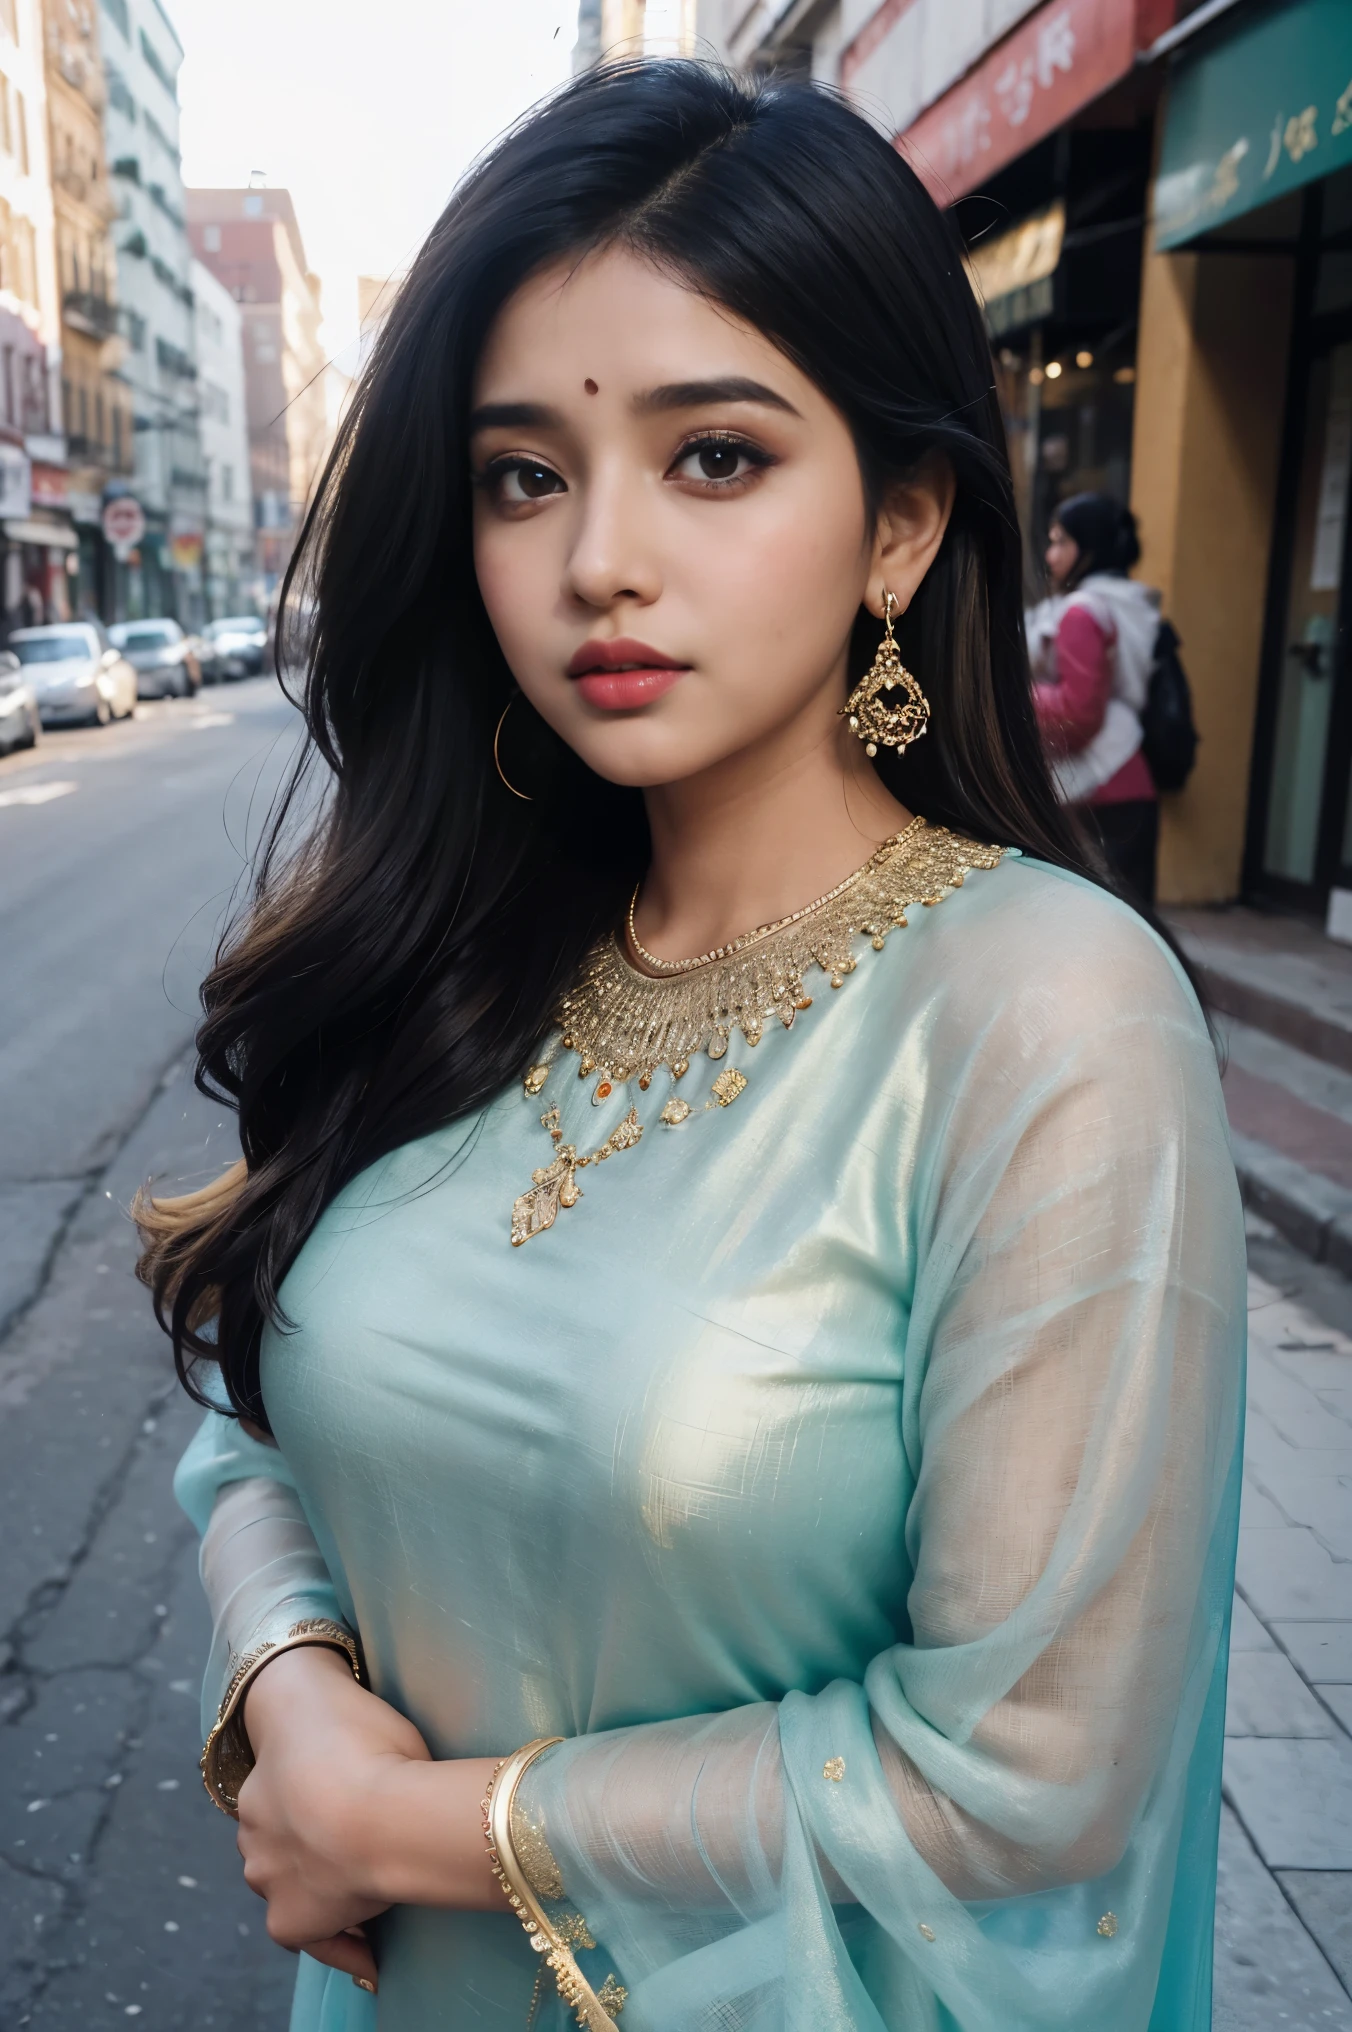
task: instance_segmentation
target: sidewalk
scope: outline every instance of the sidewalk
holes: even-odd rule
[[[1352,948],[1335,944],[1301,922],[1236,907],[1224,910],[1179,910],[1167,914],[1211,998],[1227,1053],[1224,1085],[1245,1204],[1274,1224],[1299,1250],[1352,1276]]]
[[[1352,1476],[1352,1335],[1289,1298],[1267,1277],[1251,1271],[1249,1384],[1245,1482],[1227,1717],[1225,1796],[1217,1918],[1215,2032],[1313,2032],[1352,2029]],[[1292,1261],[1284,1248],[1264,1248],[1263,1221],[1250,1215],[1252,1253],[1278,1273]],[[1352,1292],[1327,1274],[1322,1312],[1340,1311],[1352,1327]]]

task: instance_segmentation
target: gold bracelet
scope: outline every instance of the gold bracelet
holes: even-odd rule
[[[346,1626],[325,1618],[311,1618],[294,1624],[283,1639],[261,1645],[240,1660],[230,1679],[199,1761],[205,1789],[214,1804],[228,1816],[238,1818],[238,1791],[254,1767],[254,1754],[243,1723],[244,1695],[262,1667],[284,1651],[306,1645],[319,1645],[340,1650],[347,1658],[355,1678],[361,1683],[362,1671],[356,1640]]]
[[[523,1776],[536,1759],[564,1738],[538,1738],[498,1763],[490,1777],[480,1812],[492,1870],[523,1926],[532,1946],[553,1974],[561,1998],[588,2032],[611,2032],[628,1994],[611,1973],[598,1995],[578,1968],[566,1932],[549,1918],[521,1862],[511,1825],[514,1796]],[[566,1931],[592,1945],[589,1935],[573,1926]]]

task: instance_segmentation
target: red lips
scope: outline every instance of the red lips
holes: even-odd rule
[[[684,670],[688,667],[633,638],[618,638],[612,641],[593,640],[583,644],[570,660],[566,674],[573,678],[580,678],[594,671],[612,672],[631,666],[660,670]]]
[[[690,667],[666,656],[636,639],[623,637],[608,641],[593,640],[581,646],[571,659],[567,669],[586,701],[595,707],[610,710],[633,710],[654,700],[673,687]]]

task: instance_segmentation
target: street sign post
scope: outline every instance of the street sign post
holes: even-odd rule
[[[102,510],[101,525],[105,537],[112,547],[119,562],[126,562],[131,552],[144,536],[146,525],[145,515],[139,502],[132,495],[120,495],[106,502]]]

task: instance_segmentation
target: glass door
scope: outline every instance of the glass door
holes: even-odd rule
[[[1305,891],[1312,902],[1336,880],[1341,865],[1352,859],[1352,839],[1348,839],[1348,754],[1341,753],[1344,714],[1334,709],[1347,680],[1339,623],[1346,569],[1349,481],[1352,477],[1352,340],[1313,357],[1307,386],[1306,425],[1295,506],[1295,522],[1277,688],[1271,771],[1261,869],[1267,887]]]

